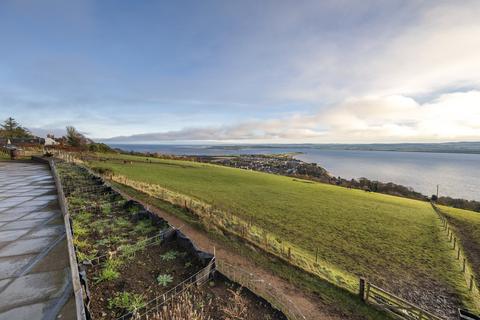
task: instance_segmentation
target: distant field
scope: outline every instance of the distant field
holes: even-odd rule
[[[443,206],[439,206],[444,213],[448,215],[448,218],[451,224],[455,226],[461,239],[462,244],[466,251],[467,256],[474,269],[477,279],[480,279],[480,213],[472,211],[466,210]]]
[[[317,249],[320,259],[339,269],[355,275],[362,275],[381,286],[419,303],[428,305],[427,297],[446,297],[451,308],[462,300],[466,301],[463,278],[453,263],[447,243],[440,233],[440,221],[428,203],[396,197],[344,188],[281,176],[218,166],[184,161],[150,159],[152,163],[145,162],[145,157],[115,156],[107,161],[94,161],[91,166],[111,168],[115,173],[127,176],[131,179],[159,185],[169,189],[221,207],[268,230],[275,235],[308,251],[314,256]],[[134,162],[125,164],[119,159],[128,159]]]

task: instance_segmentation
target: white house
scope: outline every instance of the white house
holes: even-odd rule
[[[50,146],[57,145],[58,143],[58,142],[51,138],[47,137],[46,136],[44,145],[46,146]]]

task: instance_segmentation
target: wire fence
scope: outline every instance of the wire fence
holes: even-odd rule
[[[468,288],[477,307],[480,309],[480,292],[478,282],[476,275],[471,264],[468,260],[468,258],[461,244],[460,239],[457,235],[454,227],[450,224],[446,215],[436,205],[432,203],[432,207],[438,215],[442,222],[443,230],[450,244],[455,256],[461,271],[464,276]]]
[[[99,211],[106,210],[114,211],[117,210],[124,210],[124,206],[126,205],[127,201],[128,200],[121,200],[113,202],[103,201],[97,201],[93,204],[73,204],[70,202],[67,203],[69,208],[70,213],[75,213],[73,214],[79,213],[85,211],[91,211],[95,210],[99,212]]]
[[[161,244],[165,239],[166,235],[167,235],[175,230],[180,230],[170,226],[164,230],[160,231],[160,233],[154,236],[144,239],[138,241],[134,243],[119,246],[116,250],[109,253],[97,256],[89,260],[84,262],[85,263],[93,266],[97,265],[106,260],[110,258],[114,258],[118,256],[126,255],[130,255],[135,256],[136,253],[150,246]]]
[[[223,261],[217,259],[216,264],[216,270],[218,271],[233,281],[248,289],[257,295],[263,298],[270,303],[276,308],[281,311],[291,320],[306,320],[306,317],[290,298],[289,298],[268,282],[247,271]]]
[[[147,302],[145,305],[138,309],[127,313],[117,318],[117,320],[122,320],[133,319],[137,320],[142,319],[147,319],[149,315],[159,313],[164,305],[172,300],[193,286],[200,286],[204,284],[208,281],[215,270],[215,259],[212,259],[207,266],[167,291]]]
[[[428,312],[405,300],[386,291],[381,288],[370,283],[366,282],[365,287],[364,301],[375,305],[379,308],[391,313],[402,319],[423,320],[441,320],[443,319],[429,312]]]

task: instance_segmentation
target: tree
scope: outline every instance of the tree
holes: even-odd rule
[[[87,141],[86,137],[82,134],[77,131],[73,126],[68,126],[66,127],[67,135],[67,144],[72,147],[81,147],[86,145]]]
[[[32,137],[32,135],[29,130],[21,126],[14,118],[10,117],[4,121],[4,124],[0,125],[1,129],[0,130],[0,136],[2,136],[8,138],[27,138]]]

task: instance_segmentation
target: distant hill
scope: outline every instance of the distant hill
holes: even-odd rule
[[[480,154],[480,142],[449,142],[445,143],[391,143],[387,144],[382,143],[368,144],[297,144],[247,145],[212,146],[210,147],[215,149],[236,150],[240,150],[246,148],[301,148],[303,149],[307,148],[327,150],[347,150],[370,151],[384,151],[407,152],[422,152],[445,153],[457,153]]]

